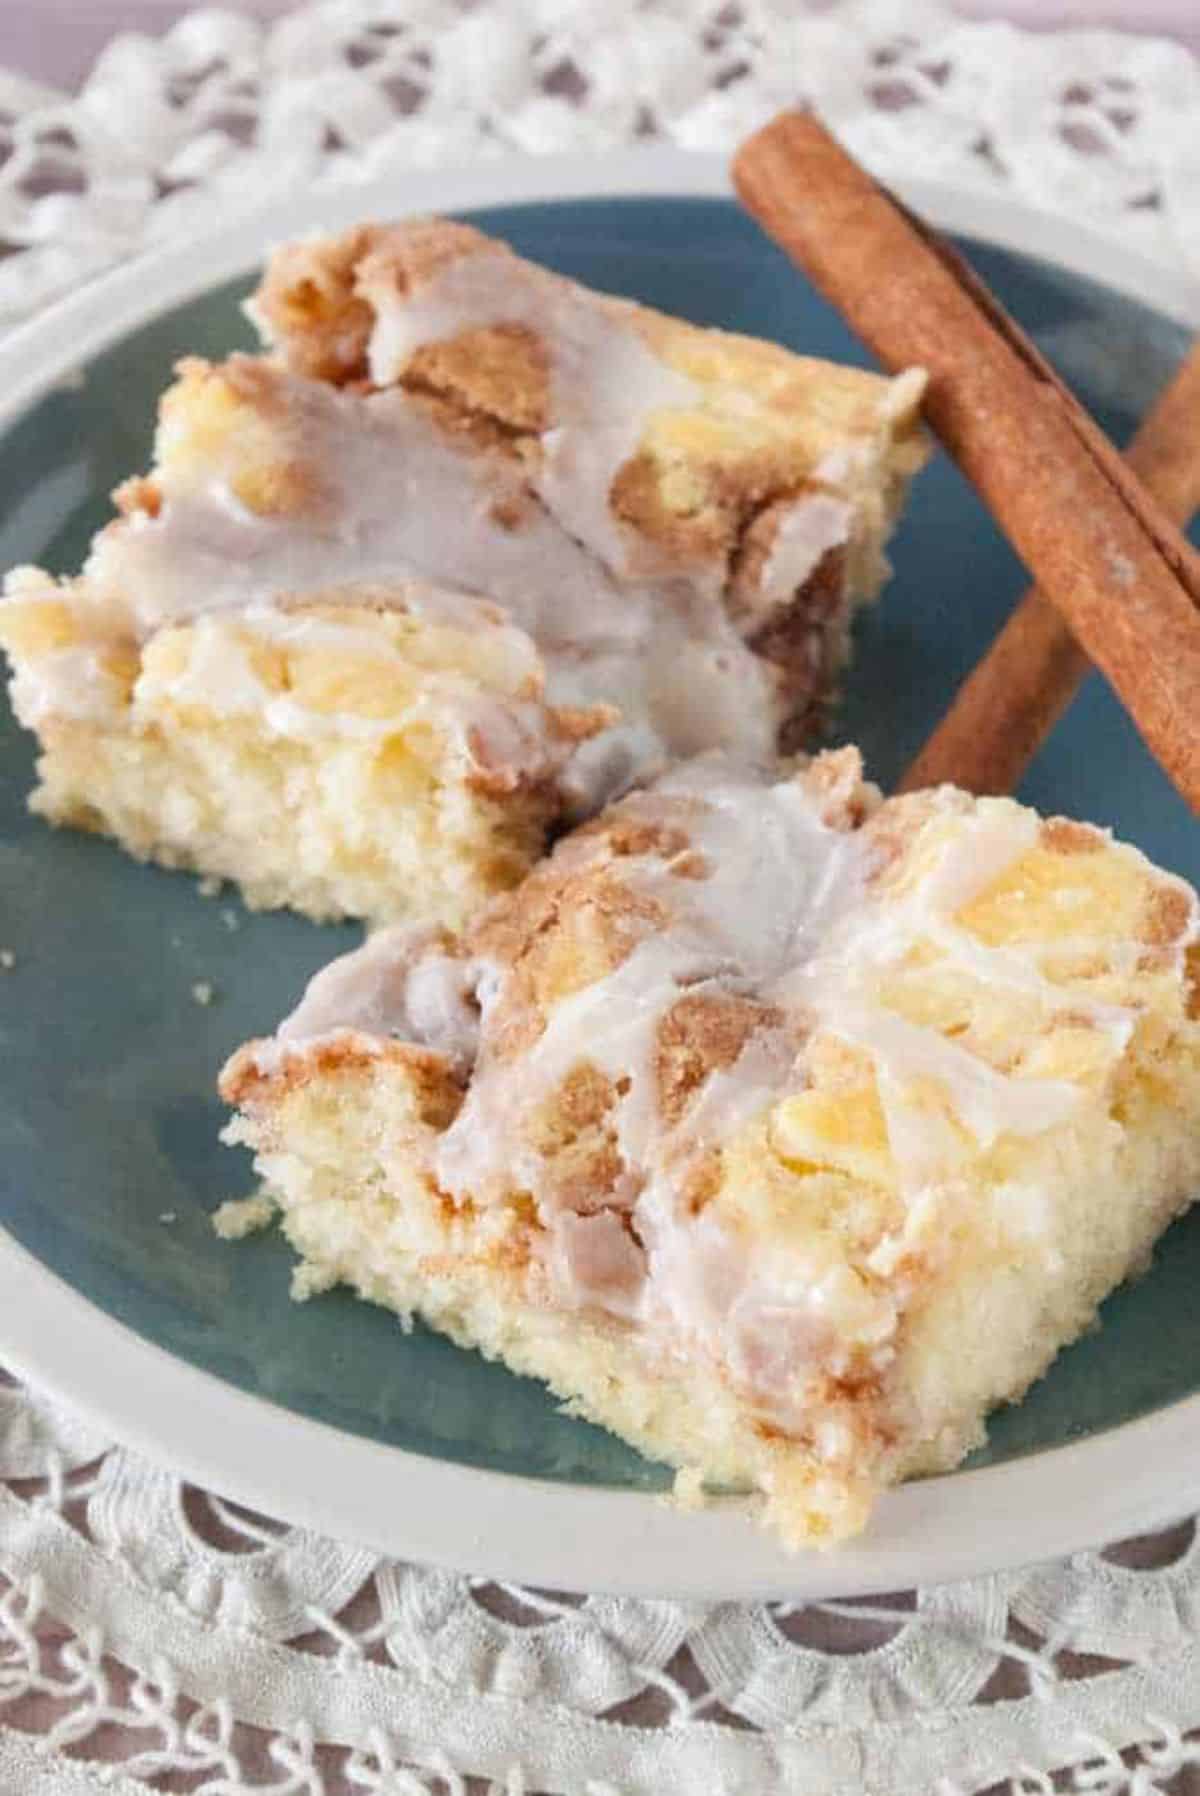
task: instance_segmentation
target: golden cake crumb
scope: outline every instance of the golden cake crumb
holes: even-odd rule
[[[220,1238],[230,1241],[240,1240],[269,1226],[277,1213],[277,1202],[267,1190],[261,1190],[245,1198],[225,1200],[212,1216],[212,1228]]]

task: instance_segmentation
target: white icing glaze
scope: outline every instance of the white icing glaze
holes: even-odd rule
[[[637,1319],[645,1281],[645,1260],[642,1250],[627,1231],[620,1216],[610,1210],[584,1216],[570,1211],[558,1211],[549,1218],[546,1261],[555,1290],[570,1293],[577,1304],[592,1306],[631,1321]]]
[[[682,879],[657,857],[634,857],[621,864],[621,880],[634,896],[663,900],[673,920],[670,928],[649,933],[613,971],[553,1007],[542,1034],[520,1059],[519,1071],[482,1062],[459,1117],[438,1146],[437,1173],[444,1188],[461,1196],[513,1175],[536,1191],[540,1174],[522,1124],[582,1058],[630,1085],[616,1112],[617,1143],[627,1166],[639,1173],[661,1153],[679,1150],[660,1130],[654,1064],[658,1031],[664,1015],[682,995],[746,991],[770,1005],[777,983],[822,937],[831,919],[861,897],[867,851],[859,838],[826,827],[804,790],[792,781],[770,786],[752,771],[701,760],[660,779],[652,793],[630,797],[625,809],[635,817],[676,822],[684,800],[690,844],[711,868],[706,878]],[[760,1043],[744,1083],[761,1093]],[[728,1074],[722,1110],[737,1103],[738,1080]],[[776,1072],[785,1075],[791,1058],[781,1051],[773,1056]],[[710,1116],[707,1131],[719,1136],[723,1118]]]
[[[415,1042],[445,1056],[458,1071],[468,1068],[478,1049],[479,1011],[472,995],[478,969],[447,952],[443,933],[433,926],[402,924],[380,929],[356,950],[333,961],[312,977],[300,1002],[271,1041],[259,1044],[255,1061],[264,1075],[276,1071],[283,1057],[343,1034],[377,1040],[394,1039]]]
[[[697,405],[698,388],[652,353],[637,331],[634,308],[621,300],[602,300],[532,264],[488,249],[449,261],[415,288],[399,294],[385,267],[373,280],[368,268],[358,287],[376,314],[369,347],[370,376],[379,387],[395,384],[416,348],[480,327],[497,324],[527,328],[547,354],[549,427],[541,436],[542,457],[532,482],[560,523],[621,579],[674,571],[677,563],[615,517],[608,501],[615,476],[635,453],[651,414]],[[694,571],[712,597],[719,596],[723,570],[714,565]]]
[[[569,582],[579,608],[562,634],[590,649],[624,643],[638,626],[631,606],[617,604],[610,615],[597,615],[597,602],[609,595],[603,574],[528,497],[519,465],[447,437],[406,393],[394,390],[364,396],[256,365],[256,386],[268,387],[275,452],[281,464],[296,460],[311,476],[312,487],[290,512],[262,516],[241,505],[219,475],[201,489],[177,482],[169,461],[158,477],[166,499],[157,517],[141,513],[99,537],[83,572],[96,586],[128,594],[137,634],[204,613],[274,604],[351,582],[384,582],[417,576],[489,595],[537,640],[553,643],[558,583]],[[520,528],[504,529],[494,514],[506,506],[524,514]]]
[[[854,508],[845,500],[820,492],[801,497],[782,514],[759,581],[756,609],[784,603],[810,578],[826,553],[848,541]]]
[[[545,668],[547,703],[570,706],[615,705],[621,725],[578,751],[563,778],[569,801],[584,813],[635,772],[652,770],[675,755],[717,745],[754,758],[771,754],[782,709],[771,674],[740,640],[719,599],[687,581],[620,581],[528,491],[518,464],[447,438],[402,390],[357,396],[274,369],[255,371],[270,382],[280,459],[297,456],[319,476],[320,487],[302,509],[277,517],[251,513],[220,480],[198,491],[177,485],[168,464],[161,477],[164,501],[156,517],[142,512],[100,534],[85,569],[86,586],[78,596],[47,587],[46,600],[73,603],[83,625],[103,616],[102,652],[117,628],[138,641],[164,625],[211,614],[262,611],[351,583],[385,584],[413,576],[488,595],[507,615],[494,629],[526,636]],[[77,662],[58,680],[48,665],[42,675],[44,705],[70,715],[87,696]],[[298,730],[304,719],[275,707],[275,726]],[[520,518],[511,528],[498,521],[498,508]],[[97,591],[110,601],[92,613]],[[219,669],[206,670],[220,690]]]
[[[1071,1082],[1015,1077],[998,1072],[979,1057],[934,1030],[917,1025],[877,1004],[861,1004],[839,992],[826,995],[820,1009],[829,1029],[867,1052],[895,1089],[928,1079],[948,1094],[953,1110],[983,1148],[990,1146],[1000,1134],[1033,1135],[1066,1122],[1079,1108],[1086,1094]]]
[[[23,726],[34,731],[53,719],[65,716],[76,722],[108,723],[120,715],[126,704],[127,686],[106,666],[103,651],[83,643],[26,659],[14,668],[10,684],[10,698],[14,715]],[[63,703],[64,694],[69,695],[69,702]]]
[[[511,673],[529,669],[512,694],[488,691],[457,670],[415,664],[369,628],[254,607],[240,617],[247,636],[297,649],[338,651],[367,659],[375,666],[396,665],[413,687],[411,698],[396,701],[385,716],[364,716],[352,710],[318,710],[264,685],[252,667],[251,643],[221,632],[212,616],[195,620],[183,669],[166,679],[155,670],[142,671],[134,689],[134,715],[155,713],[164,702],[183,707],[193,705],[221,716],[254,715],[257,727],[282,738],[356,737],[381,740],[400,728],[425,723],[455,745],[465,762],[511,786],[557,775],[568,757],[570,745],[557,737],[538,698],[517,696],[523,684],[535,695],[540,683],[529,656],[515,655]],[[503,625],[494,628],[482,614],[477,627],[528,651],[529,639]],[[421,611],[430,618],[438,617],[437,598],[457,601],[458,595],[427,588]],[[484,615],[490,608],[476,604],[476,610]],[[455,605],[455,622],[464,625]]]
[[[1002,1075],[962,1045],[933,1030],[917,1026],[886,1008],[876,993],[880,981],[919,941],[931,944],[946,962],[987,985],[1001,984],[1038,1000],[1047,1018],[1067,1008],[1106,1035],[1113,1058],[1124,1049],[1134,1022],[1127,1010],[1063,991],[1042,976],[1035,949],[992,948],[957,924],[957,914],[1036,845],[1039,825],[1036,813],[984,800],[971,814],[957,818],[934,866],[924,872],[907,896],[867,905],[837,930],[827,950],[793,975],[787,999],[806,1004],[828,1029],[869,1053],[875,1066],[894,1160],[910,1189],[956,1163],[964,1153],[961,1137],[912,1093],[928,1080],[945,1092],[952,1110],[982,1148],[1002,1134],[1032,1135],[1065,1122],[1085,1102],[1085,1090],[1068,1082]]]
[[[723,1354],[735,1374],[763,1388],[763,1403],[775,1413],[779,1398],[765,1388],[772,1353],[784,1353],[791,1369],[831,1343],[828,1284],[836,1269],[789,1266],[785,1286],[713,1217],[681,1214],[680,1173],[706,1146],[725,1140],[784,1092],[795,1077],[795,1043],[786,1026],[767,1024],[751,1037],[734,1065],[712,1072],[679,1124],[664,1129],[659,1112],[655,1065],[659,1026],[680,996],[742,994],[772,1005],[787,978],[822,945],[840,918],[862,904],[871,854],[862,838],[827,827],[808,793],[794,781],[770,785],[753,772],[710,761],[679,768],[623,808],[646,821],[685,822],[691,847],[711,869],[705,878],[684,880],[654,856],[621,861],[621,877],[633,894],[667,903],[672,927],[649,935],[613,972],[553,1008],[542,1036],[513,1066],[497,1065],[486,1056],[488,1004],[483,1004],[483,1050],[461,1114],[439,1143],[433,1164],[441,1186],[462,1196],[514,1180],[538,1196],[551,1239],[549,1267],[560,1302],[599,1306],[636,1319],[669,1342],[692,1341]],[[616,1140],[629,1172],[611,1196],[630,1205],[644,1256],[637,1290],[630,1283],[636,1245],[614,1217],[604,1244],[616,1257],[621,1279],[599,1278],[592,1258],[599,1231],[562,1220],[561,1203],[545,1202],[541,1166],[524,1130],[527,1118],[581,1058],[629,1084],[615,1114]]]

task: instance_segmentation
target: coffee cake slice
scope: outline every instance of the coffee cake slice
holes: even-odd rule
[[[458,927],[478,899],[510,887],[560,826],[674,757],[718,747],[757,757],[817,722],[845,653],[849,614],[882,580],[884,540],[924,448],[916,419],[922,376],[886,380],[661,316],[570,284],[462,225],[423,220],[290,247],[275,256],[254,305],[271,353],[183,363],[162,405],[153,470],[117,491],[119,517],[100,533],[77,580],[18,569],[0,608],[0,643],[11,661],[13,705],[42,748],[34,807],[52,821],[106,831],[137,855],[236,879],[253,905],[291,904],[315,917],[433,918]]]
[[[338,1282],[547,1383],[570,1407],[679,1469],[683,1487],[743,1485],[762,1493],[765,1516],[790,1545],[831,1543],[860,1531],[884,1488],[903,1477],[953,1468],[983,1438],[986,1413],[1021,1396],[1121,1280],[1145,1267],[1156,1237],[1200,1188],[1200,908],[1192,889],[1098,829],[945,787],[884,802],[861,779],[856,751],[843,749],[775,781],[717,757],[681,767],[579,829],[463,935],[395,927],[321,973],[277,1036],[242,1047],[223,1072],[222,1095],[239,1110],[228,1137],[249,1146],[301,1260],[294,1291],[301,1298]]]

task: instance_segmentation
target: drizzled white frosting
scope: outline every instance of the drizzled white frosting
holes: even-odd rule
[[[550,427],[540,436],[542,455],[531,482],[559,523],[622,580],[678,572],[676,561],[614,515],[608,499],[615,477],[636,452],[650,415],[697,405],[696,385],[655,356],[637,333],[634,308],[627,300],[599,300],[540,268],[507,255],[487,251],[456,257],[412,291],[399,294],[385,267],[373,281],[368,267],[358,287],[375,312],[368,353],[372,381],[383,388],[396,382],[416,349],[494,322],[523,328],[551,351],[548,362]],[[724,570],[712,563],[687,570],[690,578],[713,598],[719,596]]]
[[[359,657],[380,668],[397,667],[415,687],[403,710],[408,726],[426,721],[444,733],[451,729],[464,760],[490,773],[497,770],[511,784],[523,779],[533,782],[562,768],[569,746],[549,731],[541,693],[541,669],[529,639],[497,617],[494,606],[424,583],[408,582],[385,589],[390,602],[410,615],[489,637],[493,689],[482,688],[462,670],[415,664],[377,632],[355,621],[354,599],[375,603],[379,588],[342,588],[347,621],[255,606],[240,615],[247,634],[236,639],[215,627],[217,620],[209,615],[196,619],[183,669],[166,676],[149,668],[139,677],[136,702],[194,705],[223,716],[254,715],[265,730],[282,737],[354,736],[383,739],[395,730],[396,713],[367,717],[350,710],[322,711],[265,686],[253,666],[253,643],[268,642],[289,650],[340,653]]]
[[[106,666],[102,646],[82,643],[23,660],[13,670],[10,686],[10,698],[14,714],[25,727],[34,730],[53,717],[67,715],[80,722],[105,723],[119,712],[125,700],[126,684]]]
[[[827,494],[815,493],[787,508],[782,514],[758,583],[758,606],[765,607],[785,603],[789,595],[799,590],[815,571],[825,554],[849,540],[853,509],[847,501]]]
[[[417,577],[451,584],[496,600],[536,639],[554,642],[558,582],[570,579],[580,616],[563,619],[573,642],[582,623],[586,647],[625,641],[635,625],[629,607],[616,604],[614,616],[595,615],[610,586],[600,569],[536,506],[531,506],[519,465],[450,438],[400,389],[359,395],[277,369],[254,367],[255,393],[266,392],[274,453],[282,465],[294,460],[310,487],[296,507],[278,515],[261,515],[242,505],[220,473],[201,489],[176,485],[169,460],[158,477],[165,499],[159,514],[139,513],[98,539],[83,573],[100,587],[126,594],[134,626],[142,636],[168,622],[304,596],[346,583]],[[520,528],[505,529],[495,514],[507,509],[524,514]]]
[[[835,1364],[840,1339],[874,1343],[886,1363],[903,1296],[896,1287],[864,1280],[820,1233],[766,1248],[712,1207],[692,1215],[684,1200],[687,1171],[705,1148],[725,1142],[805,1082],[802,1042],[815,1026],[861,1049],[874,1069],[903,1200],[912,1219],[963,1157],[963,1129],[981,1150],[1002,1135],[1032,1136],[1071,1120],[1088,1099],[1082,1084],[999,1071],[964,1044],[901,1016],[882,996],[886,979],[918,943],[932,947],[945,965],[1035,999],[1046,1025],[1065,1012],[1098,1030],[1115,1059],[1127,1043],[1133,1014],[1044,979],[1035,947],[991,949],[957,921],[960,911],[1035,846],[1039,822],[1033,814],[1002,802],[954,816],[936,854],[901,896],[874,885],[872,833],[831,828],[810,788],[709,759],[678,770],[620,806],[625,818],[686,830],[691,876],[656,852],[607,860],[601,838],[574,838],[565,847],[585,868],[594,856],[636,901],[657,900],[670,921],[646,932],[612,971],[549,1007],[542,1033],[516,1058],[508,1057],[492,1025],[508,996],[506,966],[435,955],[427,974],[437,998],[417,1039],[473,1066],[458,1118],[428,1149],[430,1170],[444,1191],[479,1202],[516,1187],[532,1192],[547,1233],[546,1262],[558,1301],[602,1309],[722,1358],[772,1416],[786,1424],[805,1365]],[[530,1122],[581,1062],[605,1072],[617,1092],[610,1117],[624,1169],[596,1214],[593,1192],[579,1215],[543,1157]],[[661,1024],[681,997],[751,998],[764,1016],[732,1065],[711,1071],[677,1123],[663,1119],[657,1082]],[[289,1040],[346,1022],[370,1029],[370,989],[390,960],[379,939],[324,985],[319,1008],[307,1000],[284,1033]],[[401,980],[382,1011],[390,1033],[414,1029],[419,957],[403,942]],[[875,1256],[880,1272],[900,1257],[900,1241],[887,1238]],[[930,1089],[943,1095],[945,1111],[928,1106]],[[708,874],[695,878],[697,854]]]
[[[507,613],[508,625],[533,640],[544,664],[547,703],[572,706],[616,705],[621,726],[577,751],[565,783],[581,809],[589,809],[632,772],[715,743],[753,757],[772,750],[781,709],[769,673],[739,639],[718,597],[682,580],[652,584],[620,581],[529,492],[516,465],[449,440],[402,390],[357,396],[272,369],[283,455],[291,443],[320,477],[321,491],[302,511],[274,518],[249,511],[220,480],[199,491],[174,491],[168,470],[159,514],[138,513],[99,538],[83,572],[89,587],[124,599],[103,609],[103,650],[119,627],[137,640],[170,623],[226,613],[252,614],[259,630],[265,610],[350,583],[383,583],[413,576],[488,595]],[[39,668],[38,717],[53,709],[71,716],[94,701],[83,663],[78,659]],[[291,729],[321,727],[276,706],[271,718]],[[225,690],[217,669],[202,670],[210,701]],[[79,599],[78,615],[90,621],[90,599]],[[497,520],[506,514],[520,519],[512,528]]]
[[[755,773],[700,760],[670,773],[649,793],[626,800],[626,812],[645,821],[678,822],[681,799],[686,803],[690,851],[701,855],[709,870],[705,878],[681,878],[656,855],[621,862],[621,881],[633,897],[661,900],[671,917],[671,926],[649,933],[613,971],[552,1007],[542,1034],[521,1059],[519,1076],[482,1058],[462,1112],[439,1146],[436,1171],[444,1187],[460,1196],[509,1175],[536,1190],[539,1175],[521,1126],[582,1058],[630,1086],[615,1113],[617,1140],[624,1162],[638,1178],[660,1151],[676,1149],[660,1126],[654,1068],[658,1030],[666,1013],[682,995],[737,992],[771,1004],[779,981],[822,940],[834,920],[862,897],[867,850],[858,837],[826,827],[803,788],[793,781],[768,786]],[[719,1113],[706,1116],[709,1134],[719,1139],[725,1115],[737,1105],[739,1080],[734,1071],[721,1076]],[[768,1050],[757,1037],[748,1050],[741,1082],[762,1093]],[[792,1057],[778,1038],[769,1056],[775,1078],[785,1077]],[[688,1117],[688,1136],[700,1141],[699,1117]]]
[[[877,981],[919,941],[930,942],[945,962],[987,984],[1008,986],[1040,999],[1048,1015],[1065,1006],[1064,994],[1043,977],[1032,953],[987,947],[955,922],[955,915],[1036,845],[1039,824],[1035,813],[1005,806],[959,818],[935,865],[907,897],[869,905],[841,927],[824,954],[791,975],[785,1002],[806,1002],[822,1024],[872,1057],[888,1122],[893,1156],[912,1185],[929,1175],[932,1123],[924,1110],[912,1117],[906,1095],[918,1081],[931,1081],[948,1094],[953,1110],[982,1148],[1004,1133],[1032,1135],[1067,1121],[1085,1094],[1069,1082],[1007,1076],[935,1029],[920,1027],[881,1005],[876,994]],[[1110,1033],[1119,1051],[1133,1026],[1125,1010],[1074,999],[1071,1006]]]
[[[370,1041],[397,1039],[414,1042],[442,1055],[459,1071],[468,1069],[478,1050],[479,1018],[470,963],[447,952],[443,932],[432,926],[404,924],[386,927],[374,933],[359,949],[332,962],[311,978],[300,1004],[281,1026],[274,1040],[260,1047],[257,1061],[262,1072],[274,1071],[288,1054],[343,1033]]]

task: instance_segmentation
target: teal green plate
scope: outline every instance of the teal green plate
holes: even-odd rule
[[[288,1302],[289,1253],[277,1237],[224,1246],[208,1225],[215,1206],[251,1185],[247,1157],[221,1146],[215,1071],[237,1043],[272,1028],[313,970],[356,940],[353,929],[317,928],[289,914],[249,915],[233,896],[206,900],[190,878],[135,865],[106,841],[45,829],[24,808],[32,777],[32,742],[5,714],[0,752],[0,944],[16,956],[0,987],[0,1220],[17,1242],[84,1297],[169,1353],[294,1412],[422,1455],[578,1485],[657,1487],[663,1476],[606,1434],[562,1415],[540,1388],[337,1292],[297,1309]],[[894,546],[895,576],[880,605],[862,621],[838,737],[862,744],[870,773],[885,785],[901,770],[1023,588],[1022,570],[962,478],[941,458],[919,481]],[[470,214],[530,257],[696,320],[771,337],[806,353],[863,361],[846,329],[729,200],[649,197],[504,206]],[[237,305],[250,283],[243,278],[154,318],[90,362],[83,380],[45,395],[0,439],[0,561],[74,571],[119,479],[147,462],[156,399],[182,353],[220,354],[252,342]],[[1200,1213],[1169,1232],[1147,1277],[1106,1304],[1103,1330],[1070,1349],[1024,1403],[995,1419],[985,1460],[1007,1460],[1113,1427],[1199,1390]],[[1185,333],[1167,317],[1055,266],[967,240],[968,256],[1119,440],[1181,357]],[[1037,761],[1022,792],[1031,803],[1108,823],[1167,867],[1200,880],[1200,834],[1101,680],[1092,677]],[[215,988],[207,1009],[191,993],[199,980]]]

